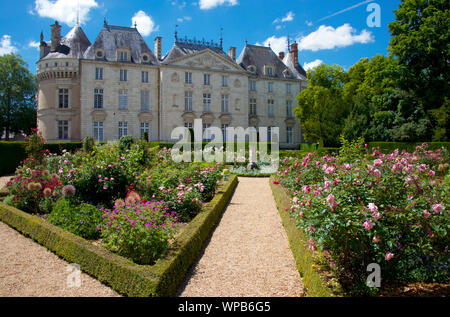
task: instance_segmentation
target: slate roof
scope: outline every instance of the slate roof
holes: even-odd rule
[[[222,49],[219,45],[212,42],[201,41],[193,40],[189,40],[186,38],[184,39],[176,39],[174,45],[164,58],[162,63],[168,63],[178,58],[198,52],[207,49],[209,49],[235,63]]]
[[[100,60],[113,61],[117,61],[117,49],[123,47],[130,49],[132,63],[141,63],[141,56],[145,53],[149,55],[149,61],[147,64],[155,65],[159,64],[159,62],[136,28],[122,27],[109,25],[105,23],[103,28],[92,45],[88,48],[84,54],[84,59],[99,59],[94,55],[98,49],[102,49],[104,52],[104,57]]]
[[[56,48],[54,52],[50,51],[50,47],[51,43],[45,43],[47,44],[44,49],[44,59],[59,58],[82,58],[85,51],[91,44],[89,40],[80,26],[76,25],[70,30],[66,36],[62,39],[60,44]]]
[[[249,66],[254,65],[256,69],[255,75],[258,76],[265,77],[264,68],[265,65],[273,65],[274,69],[272,78],[278,78],[305,79],[295,67],[291,68],[286,65],[273,51],[270,47],[261,46],[246,44],[237,61],[240,66],[249,71]],[[286,70],[290,70],[292,76],[285,76]]]

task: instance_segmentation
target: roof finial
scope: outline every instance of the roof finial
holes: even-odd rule
[[[79,12],[80,14],[79,0],[77,2],[77,18],[76,25],[79,26]]]
[[[290,53],[291,52],[290,47],[290,38],[289,34],[287,39],[288,43],[288,52]]]
[[[137,24],[136,19],[134,23],[134,28],[137,29]]]
[[[220,31],[220,49],[224,48],[223,47],[223,36],[222,31],[223,33],[223,28],[221,28]]]
[[[41,44],[44,40],[44,38],[43,31],[42,30],[40,34],[40,38]]]
[[[104,17],[104,27],[107,27],[108,26],[106,17]]]
[[[178,35],[177,28],[178,30],[178,25],[176,25],[175,28],[175,43],[179,42],[178,41],[178,38],[177,33]]]
[[[247,46],[248,42],[246,38],[245,43],[246,47]]]

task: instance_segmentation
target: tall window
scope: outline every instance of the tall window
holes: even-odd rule
[[[274,115],[274,100],[270,99],[268,101],[268,116],[269,116],[273,117]]]
[[[94,122],[93,125],[93,129],[94,139],[100,142],[103,142],[103,122]]]
[[[188,91],[186,91],[185,94],[185,111],[192,111],[192,92]]]
[[[210,142],[211,140],[211,134],[209,130],[207,129],[211,127],[211,124],[203,124],[203,142]]]
[[[287,100],[286,103],[286,113],[287,117],[292,117],[292,102],[291,100]]]
[[[121,68],[120,73],[120,81],[127,81],[127,70],[122,70]]]
[[[227,76],[222,76],[222,87],[228,87],[228,80]]]
[[[149,111],[150,109],[150,92],[148,91],[142,90],[141,93],[141,111]]]
[[[103,107],[103,89],[94,89],[94,108],[97,109],[102,109]]]
[[[254,98],[250,99],[249,106],[249,114],[251,115],[255,115],[257,114],[256,107],[256,99],[252,99]]]
[[[273,71],[272,67],[268,67],[266,68],[267,70],[267,75],[269,76],[273,76]]]
[[[250,81],[250,91],[256,91],[256,81]]]
[[[221,112],[224,113],[229,113],[229,96],[227,95],[222,95],[221,106]]]
[[[58,107],[61,108],[68,108],[69,106],[69,90],[67,89],[59,89],[58,93],[59,95],[59,102]]]
[[[203,100],[204,112],[210,112],[211,110],[211,94],[203,94]]]
[[[128,123],[126,122],[120,122],[118,123],[119,135],[119,139],[124,136],[127,136],[128,134]]]
[[[192,129],[193,125],[192,123],[187,123],[187,121],[184,125],[185,128]]]
[[[291,84],[286,84],[286,92],[287,94],[291,94]]]
[[[270,82],[268,84],[268,90],[269,94],[271,92],[273,92],[273,84],[274,83]]]
[[[223,141],[226,142],[227,142],[227,140],[226,129],[230,126],[227,124],[222,124],[221,127],[223,137]]]
[[[146,71],[142,71],[141,75],[141,79],[142,83],[148,83],[149,81],[148,72]]]
[[[288,144],[292,144],[293,142],[293,134],[292,127],[288,127],[286,128],[287,142]]]
[[[192,84],[192,73],[190,72],[185,72],[185,83],[188,84]]]
[[[210,74],[204,74],[204,85],[210,85]]]
[[[58,121],[58,138],[61,139],[68,139],[69,137],[69,125],[67,120],[60,120],[62,121]]]
[[[103,68],[96,68],[95,75],[95,79],[98,80],[103,80]]]
[[[128,99],[127,90],[123,89],[124,90],[119,90],[119,110],[126,110],[128,107]]]
[[[145,135],[143,134],[147,132],[148,136],[150,137],[150,127],[148,122],[141,122],[140,126],[141,138]]]

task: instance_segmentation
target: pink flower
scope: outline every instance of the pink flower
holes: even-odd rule
[[[366,230],[369,230],[373,228],[373,224],[370,220],[366,220],[363,225]]]
[[[376,177],[380,177],[381,175],[381,173],[379,169],[375,169],[373,172],[373,175]]]
[[[440,212],[440,211],[445,209],[445,207],[441,204],[436,204],[432,206],[433,211],[436,212]]]
[[[430,170],[428,174],[431,178],[432,177],[435,176],[435,172],[432,170]]]
[[[333,194],[329,194],[326,199],[327,203],[331,205],[333,204],[335,200],[335,196]]]
[[[310,191],[310,187],[308,185],[304,185],[303,187],[302,185],[302,191],[305,193],[309,193]]]
[[[424,210],[423,213],[425,218],[429,218],[431,214],[430,213],[428,210]]]
[[[373,212],[373,216],[375,220],[378,220],[381,216],[382,215],[378,212],[375,212],[374,214]]]
[[[368,207],[371,212],[376,212],[378,211],[378,207],[373,203],[369,203]]]
[[[105,184],[105,186],[103,186],[103,190],[106,190],[108,188]]]
[[[329,181],[325,181],[324,186],[324,188],[328,190],[329,189],[331,188],[331,182]]]
[[[102,179],[98,179],[98,182],[101,183],[102,181]]]
[[[119,159],[124,160],[125,160],[125,156],[124,158],[123,156]]]
[[[373,238],[373,242],[376,243],[378,243],[380,240],[379,236],[374,236]]]
[[[273,181],[273,184],[278,185],[280,183],[277,181]]]
[[[394,254],[390,252],[387,252],[385,256],[385,260],[388,261],[394,257]]]
[[[114,181],[114,178],[112,177],[109,179],[112,181]]]
[[[380,165],[384,163],[383,162],[381,159],[375,159],[374,161],[374,165],[375,167]]]

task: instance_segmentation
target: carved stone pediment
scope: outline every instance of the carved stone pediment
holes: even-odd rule
[[[213,114],[210,112],[205,112],[200,116],[202,119],[204,124],[212,124],[215,118]]]
[[[228,114],[221,114],[219,117],[219,118],[221,122],[221,124],[229,124],[227,125],[231,124],[232,120],[232,115],[227,113]]]
[[[91,112],[91,115],[94,121],[100,121],[100,122],[105,120],[107,116],[107,115],[106,111],[98,109]]]
[[[296,123],[294,118],[290,117],[286,119],[285,118],[285,123],[287,127],[291,127],[295,126],[295,122]]]
[[[213,70],[227,71],[234,70],[242,71],[242,69],[237,65],[209,49],[207,49],[193,54],[181,57],[168,63],[169,65],[171,64],[183,66],[202,68]]]
[[[143,112],[145,111],[138,113],[138,117],[141,122],[151,122],[153,118],[152,112],[148,111]]]
[[[183,121],[186,123],[193,123],[194,121],[195,118],[196,120],[196,115],[192,112],[184,112],[182,115]]]

